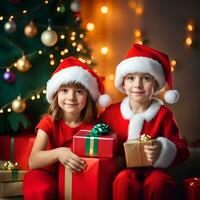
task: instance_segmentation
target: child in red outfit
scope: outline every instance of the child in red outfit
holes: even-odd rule
[[[186,144],[181,137],[175,120],[173,114],[168,107],[164,106],[160,100],[151,98],[153,95],[159,93],[167,83],[170,90],[165,93],[165,100],[169,103],[175,103],[178,99],[178,92],[172,89],[172,78],[170,64],[168,56],[163,53],[143,45],[135,44],[129,51],[126,57],[116,68],[115,84],[116,88],[127,95],[121,102],[112,105],[105,110],[100,116],[100,121],[107,123],[113,131],[118,132],[119,144],[119,155],[124,155],[123,143],[128,139],[134,139],[139,138],[141,134],[146,134],[150,135],[152,139],[156,139],[152,146],[146,145],[144,149],[146,153],[147,159],[153,163],[153,167],[144,167],[125,169],[118,174],[113,184],[113,200],[129,200],[131,199],[138,200],[142,199],[147,200],[166,200],[173,199],[175,188],[175,183],[171,176],[168,174],[166,169],[169,167],[178,165],[184,162],[189,155],[188,149]]]
[[[23,188],[25,200],[30,200],[34,199],[41,200],[57,199],[57,178],[56,173],[45,170],[44,167],[60,162],[66,167],[74,173],[79,172],[85,169],[86,165],[85,161],[76,155],[71,151],[72,139],[73,135],[81,129],[91,129],[93,123],[96,118],[97,112],[95,102],[100,100],[101,106],[106,106],[109,101],[106,95],[100,95],[104,93],[104,88],[101,80],[94,71],[93,71],[86,65],[74,57],[70,57],[63,60],[47,83],[47,88],[46,95],[47,99],[50,104],[48,114],[43,117],[36,127],[37,134],[29,160],[29,166],[31,170],[25,175]],[[50,143],[53,148],[51,150],[47,150],[47,144]]]

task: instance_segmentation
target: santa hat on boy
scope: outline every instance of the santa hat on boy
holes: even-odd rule
[[[85,64],[81,62],[81,61],[74,57],[69,57],[65,59],[64,59],[53,73],[50,79],[47,83],[46,96],[48,102],[51,103],[53,98],[53,95],[57,92],[61,85],[73,82],[81,83],[89,92],[92,98],[95,102],[99,101],[98,102],[101,107],[106,107],[110,105],[111,103],[111,99],[109,95],[105,94],[104,93],[104,86],[102,81],[100,77],[91,69]]]
[[[167,103],[173,104],[177,102],[179,97],[179,95],[178,91],[172,89],[173,87],[171,68],[169,59],[167,55],[144,45],[136,44],[135,43],[129,51],[128,51],[127,55],[123,61],[119,63],[116,69],[115,84],[116,88],[120,90],[122,92],[124,92],[123,85],[123,81],[124,77],[130,73],[136,73],[134,72],[143,73],[148,73],[152,75],[158,83],[158,87],[155,91],[154,94],[158,94],[165,86],[167,82],[168,87],[168,91],[165,93],[164,98]]]

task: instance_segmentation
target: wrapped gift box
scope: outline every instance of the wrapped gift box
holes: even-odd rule
[[[11,197],[18,196],[23,194],[22,185],[23,187],[23,183],[22,181],[19,181],[15,182],[0,182],[0,197]]]
[[[80,156],[99,157],[111,158],[115,155],[116,151],[117,135],[111,132],[108,135],[94,136],[91,135],[89,130],[80,130],[78,133],[73,136],[73,152],[78,155]]]
[[[152,162],[150,162],[147,160],[146,153],[144,151],[144,145],[152,145],[152,144],[154,140],[150,140],[144,141],[140,139],[129,139],[131,140],[127,140],[124,144],[124,148],[126,160],[126,163],[127,167],[134,167],[151,166],[152,164]]]
[[[186,200],[199,200],[200,198],[200,178],[185,178],[183,181],[184,190],[185,192]]]
[[[28,170],[28,159],[32,149],[32,145],[33,145],[35,139],[35,135],[32,135],[29,134],[25,135],[20,135],[14,136],[4,135],[0,135],[0,156],[1,160],[10,160],[14,162],[18,162],[19,168],[24,170]]]
[[[13,171],[9,170],[0,170],[0,180],[1,182],[12,181],[22,181],[24,177],[24,175],[25,175],[27,171],[25,170],[18,170],[20,171],[16,170]]]
[[[59,200],[78,200],[82,199],[91,200],[108,200],[112,199],[112,184],[115,176],[119,170],[122,166],[124,160],[120,160],[113,158],[83,158],[87,164],[87,168],[83,171],[79,173],[73,173],[66,168],[61,164],[59,166]]]

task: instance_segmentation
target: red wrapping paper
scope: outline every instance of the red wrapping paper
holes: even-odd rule
[[[186,178],[183,180],[184,190],[186,194],[186,200],[199,200],[200,198],[200,178]]]
[[[32,145],[33,145],[35,139],[35,135],[31,134],[32,135],[29,134],[25,135],[20,135],[14,136],[13,151],[12,153],[11,150],[11,136],[7,135],[1,135],[0,138],[0,159],[3,160],[10,160],[13,162],[18,162],[20,170],[21,169],[28,170],[28,159],[32,149]]]
[[[117,146],[117,135],[112,133],[108,135],[105,135],[97,137],[88,137],[88,136],[90,133],[89,132],[85,130],[82,130],[73,136],[73,152],[78,155],[80,156],[95,157],[99,157],[110,158],[114,157],[116,152]],[[89,147],[92,153],[88,153],[86,149],[87,142],[85,141],[88,139],[90,140],[90,144]],[[95,146],[94,138],[96,138],[96,142],[98,143],[97,147],[97,153],[95,153],[95,149],[94,144]]]
[[[123,162],[113,158],[81,158],[86,161],[87,165],[87,169],[79,173],[72,173],[68,170],[61,164],[59,164],[59,200],[78,200],[82,199],[91,200],[107,200],[112,199],[112,184],[115,176],[121,167]]]

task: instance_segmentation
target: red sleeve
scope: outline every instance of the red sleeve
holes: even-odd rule
[[[165,120],[163,120],[163,135],[170,140],[175,144],[177,149],[177,153],[174,162],[172,163],[172,167],[178,166],[179,165],[183,163],[189,156],[189,152],[186,141],[184,141],[184,140],[180,134],[176,121],[173,114],[169,109],[167,113],[166,111]]]
[[[53,121],[50,115],[45,115],[40,121],[37,125],[35,129],[36,134],[39,128],[40,129],[42,130],[50,137],[52,136],[54,125]]]

